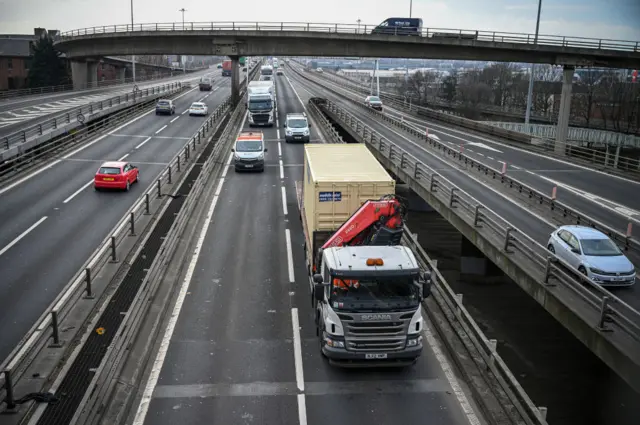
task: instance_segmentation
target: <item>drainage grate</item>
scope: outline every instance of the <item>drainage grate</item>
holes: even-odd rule
[[[96,324],[96,328],[104,328],[105,332],[101,335],[94,331],[90,334],[76,359],[67,373],[56,393],[60,403],[47,406],[37,425],[67,425],[71,420],[91,382],[94,375],[93,371],[99,367],[124,317],[122,313],[128,311],[146,275],[146,270],[150,267],[162,244],[167,233],[171,227],[194,183],[202,170],[203,163],[211,155],[216,144],[229,119],[229,114],[227,114],[209,144],[201,153],[192,169],[180,187],[178,193],[182,195],[173,199],[162,216],[123,280],[110,301],[108,306]]]

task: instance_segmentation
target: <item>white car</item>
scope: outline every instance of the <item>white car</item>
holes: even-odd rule
[[[600,231],[590,227],[575,225],[565,225],[552,232],[547,246],[548,250],[591,279],[595,283],[605,286],[630,286],[635,284],[636,276],[635,267],[612,240],[605,234]]]
[[[195,115],[206,116],[208,115],[208,107],[205,103],[201,102],[193,102],[190,107],[189,110],[189,115],[191,116]]]

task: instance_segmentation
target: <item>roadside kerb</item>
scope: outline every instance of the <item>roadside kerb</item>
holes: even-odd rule
[[[640,242],[633,237],[631,223],[623,230],[617,230],[585,214],[570,207],[557,199],[554,193],[547,195],[508,175],[505,167],[499,170],[484,164],[432,137],[428,136],[427,132],[410,125],[402,119],[398,119],[382,112],[374,110],[342,93],[337,91],[330,87],[322,86],[327,90],[351,102],[376,118],[387,121],[415,137],[440,150],[472,168],[476,168],[480,172],[499,180],[504,185],[526,195],[540,204],[548,207],[551,213],[564,219],[566,224],[579,224],[595,228],[605,233],[617,242],[623,245],[625,250],[633,250],[640,253]],[[334,107],[341,108],[328,99],[325,104],[330,108]],[[310,80],[316,84],[320,83]]]
[[[331,104],[328,100],[324,106],[318,105],[335,119],[344,124],[344,128],[357,138],[368,145],[378,160],[405,182],[434,208],[438,211],[485,253],[488,258],[504,270],[512,279],[566,326],[576,326],[580,323],[564,323],[556,315],[560,313],[550,307],[568,309],[595,333],[599,337],[588,339],[578,337],[616,371],[625,366],[627,374],[622,377],[633,387],[640,390],[640,366],[637,362],[640,357],[640,313],[607,290],[596,284],[580,273],[570,273],[571,266],[525,234],[434,170],[394,143],[384,138],[348,112],[333,105],[333,113],[327,109]],[[620,354],[615,365],[609,355],[615,356],[617,350]]]
[[[64,344],[61,337],[61,328],[70,312],[83,297],[92,298],[98,296],[92,287],[93,280],[107,264],[113,263],[117,264],[122,262],[127,254],[118,248],[125,242],[132,240],[143,227],[140,222],[153,220],[166,197],[165,189],[172,184],[176,172],[184,175],[182,170],[186,168],[197,147],[203,144],[206,136],[214,127],[214,123],[225,115],[231,101],[230,96],[212,113],[194,135],[174,157],[158,178],[151,183],[146,191],[117,224],[114,231],[103,241],[92,256],[58,296],[9,356],[1,365],[0,369],[3,373],[0,379],[0,400],[4,394],[6,403],[10,408],[15,396],[12,392],[36,354],[51,340],[51,346],[63,348],[58,357],[63,359],[65,352],[73,347]],[[75,328],[77,332],[85,327],[80,326]]]
[[[99,120],[88,124],[79,126],[80,128],[63,137],[55,139],[52,138],[29,150],[16,155],[0,163],[0,183],[4,183],[17,175],[38,165],[52,156],[57,155],[80,143],[84,142],[106,130],[116,126],[133,118],[141,113],[148,112],[150,106],[155,104],[156,100],[160,97],[172,98],[186,90],[185,84],[180,87],[169,92],[148,97],[143,101],[132,104],[117,112],[113,112]]]
[[[554,152],[554,139],[540,138],[521,132],[504,128],[500,126],[472,120],[440,112],[420,106],[407,107],[404,101],[394,95],[381,92],[379,97],[401,111],[412,115],[416,115],[444,122],[477,131],[481,133],[492,135],[517,143],[516,146],[539,153],[546,154]],[[565,151],[567,156],[578,159],[586,164],[601,166],[603,170],[623,175],[630,174],[637,177],[640,170],[640,159],[620,156],[620,146],[618,146],[614,154],[609,153],[609,149],[603,152],[597,149],[574,145],[567,140]],[[353,83],[349,84],[333,76],[323,74],[320,78],[328,80],[340,86],[368,95],[369,91],[362,86],[357,86]]]
[[[100,113],[115,106],[138,101],[146,97],[170,92],[181,87],[183,82],[172,82],[156,86],[139,89],[136,84],[130,92],[112,97],[98,102],[90,103],[81,107],[73,109],[37,124],[2,137],[1,140],[2,149],[4,149],[3,155],[0,160],[7,158],[7,151],[13,147],[18,145],[24,150],[34,146],[25,146],[28,142],[37,141],[40,137],[45,136],[55,137],[66,132],[71,125],[81,124],[92,120]]]
[[[153,262],[139,292],[134,300],[128,313],[89,386],[90,390],[86,392],[71,422],[75,425],[91,424],[98,423],[100,415],[104,412],[110,401],[119,376],[123,368],[132,343],[137,337],[142,323],[150,306],[149,299],[155,296],[156,291],[163,281],[162,278],[170,265],[171,260],[194,210],[212,175],[221,173],[225,166],[227,157],[231,147],[234,132],[241,124],[246,112],[244,105],[240,102],[233,113],[211,154],[204,164],[199,176],[193,184],[191,191],[167,235],[158,255]]]

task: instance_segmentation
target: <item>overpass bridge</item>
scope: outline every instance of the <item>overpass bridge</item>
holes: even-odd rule
[[[600,228],[628,249],[627,254],[635,264],[640,264],[640,244],[625,232],[630,219],[605,208],[601,202],[590,200],[564,188],[589,187],[602,198],[623,199],[628,191],[636,190],[639,183],[593,172],[583,172],[577,178],[574,168],[565,163],[558,167],[551,158],[519,152],[491,139],[412,119],[402,111],[387,105],[384,114],[364,107],[361,94],[293,66],[289,67],[298,79],[312,83],[319,94],[328,99],[317,106],[347,130],[354,139],[368,145],[382,164],[426,201],[555,318],[634,388],[640,392],[640,287],[636,285],[626,290],[611,292],[578,275],[567,272],[570,268],[545,249],[550,234],[558,225],[576,223]],[[559,188],[558,198],[550,196],[554,185]],[[553,183],[549,184],[548,176],[553,176]],[[428,124],[429,134],[424,130]]]
[[[80,29],[59,33],[55,45],[71,59],[77,61],[96,56],[158,54],[226,55],[232,58],[235,70],[240,56],[262,56],[266,55],[287,56],[370,57],[458,59],[556,64],[564,67],[562,91],[555,144],[556,152],[560,153],[565,150],[569,125],[572,86],[575,67],[590,66],[617,68],[640,68],[640,42],[539,35],[453,29],[423,28],[419,37],[370,33],[375,26],[324,23],[256,22],[192,22],[188,23],[155,23],[131,25],[112,25]],[[237,99],[239,79],[232,80],[232,96]],[[82,75],[82,65],[76,65],[78,75]]]

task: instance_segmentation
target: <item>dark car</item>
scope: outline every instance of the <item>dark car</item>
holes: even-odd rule
[[[155,111],[157,115],[162,114],[166,114],[171,115],[175,114],[175,106],[171,100],[162,99],[157,102]]]
[[[388,18],[372,30],[371,34],[399,35],[408,36],[420,36],[421,34],[423,21],[419,18]]]
[[[209,78],[202,78],[199,83],[199,90],[202,91],[211,91],[212,89],[212,87],[213,79]]]

